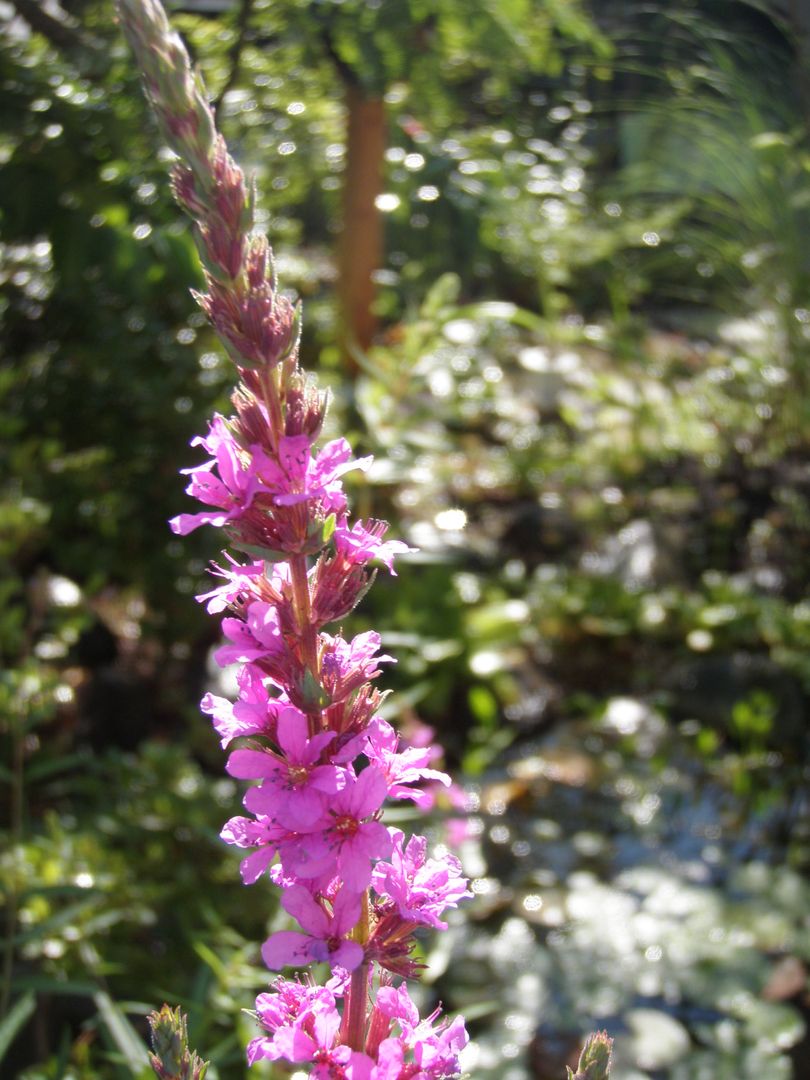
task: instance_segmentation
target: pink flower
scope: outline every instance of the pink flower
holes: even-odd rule
[[[406,985],[403,984],[397,988],[390,986],[384,986],[379,989],[376,1000],[376,1006],[383,1015],[399,1022],[403,1032],[414,1030],[420,1022],[418,1010],[408,993]]]
[[[306,831],[322,816],[325,804],[324,795],[333,795],[345,786],[347,772],[333,765],[318,764],[322,751],[336,736],[331,731],[308,737],[308,718],[296,708],[288,706],[279,711],[275,739],[282,752],[281,756],[270,751],[245,749],[237,750],[230,755],[226,768],[230,775],[240,779],[264,779],[260,786],[249,791],[245,799],[246,808],[263,815],[290,829]]]
[[[379,676],[380,671],[377,665],[384,662],[396,662],[388,655],[377,656],[381,641],[380,635],[372,630],[354,637],[351,642],[346,642],[341,636],[319,635],[322,644],[321,675],[324,688],[332,702],[341,701],[365,683]]]
[[[389,797],[397,799],[411,799],[422,808],[433,804],[432,794],[407,786],[425,779],[431,779],[450,787],[450,778],[445,773],[427,767],[433,755],[430,748],[407,747],[402,753],[398,753],[399,737],[389,723],[377,716],[369,724],[365,752],[370,762],[378,767],[387,778],[389,786]]]
[[[207,601],[206,608],[209,614],[216,614],[229,609],[242,613],[253,601],[281,596],[289,581],[289,566],[285,563],[274,563],[270,569],[262,560],[244,565],[237,561],[226,551],[225,555],[232,568],[224,568],[215,563],[211,565],[210,571],[213,575],[225,579],[225,584],[195,597],[200,602]]]
[[[221,647],[213,655],[220,666],[236,663],[255,663],[293,704],[305,711],[320,710],[326,697],[325,692],[304,666],[299,653],[289,644],[289,634],[295,630],[289,624],[291,617],[288,608],[262,601],[249,604],[244,619],[225,618],[222,623],[223,630],[232,643]]]
[[[367,526],[358,520],[350,529],[345,519],[335,529],[334,539],[336,550],[349,563],[355,565],[364,565],[373,560],[380,560],[394,576],[393,561],[396,555],[415,550],[403,542],[397,540],[383,541],[383,537],[388,528],[387,522],[370,519]]]
[[[311,441],[306,435],[283,436],[279,441],[277,461],[265,458],[261,474],[262,483],[273,496],[276,506],[290,506],[318,497],[326,513],[342,513],[347,504],[339,478],[352,469],[366,469],[371,462],[371,457],[354,460],[350,446],[344,438],[327,443],[314,459],[311,454]]]
[[[256,1000],[256,1010],[259,1021],[270,1034],[270,1038],[265,1036],[252,1040],[248,1047],[248,1064],[260,1059],[277,1060],[282,1056],[282,1049],[276,1042],[276,1033],[295,1027],[300,1023],[312,1023],[318,1012],[329,1013],[335,1009],[335,999],[331,989],[280,979],[276,981],[277,992],[260,994]]]
[[[367,887],[371,878],[370,860],[386,855],[392,847],[386,827],[376,820],[366,820],[379,810],[387,794],[387,783],[382,773],[374,767],[369,767],[362,772],[353,785],[348,786],[331,801],[328,810],[333,824],[323,833],[327,844],[336,852],[338,869],[344,881],[349,888],[361,891]]]
[[[282,636],[278,612],[276,606],[265,602],[254,602],[249,605],[245,614],[245,619],[225,618],[222,622],[222,629],[233,644],[220,647],[215,654],[215,661],[223,667],[236,662],[245,663],[273,656],[280,657],[288,652]]]
[[[254,884],[268,868],[276,854],[295,838],[294,834],[270,821],[260,821],[238,816],[230,819],[220,832],[220,837],[227,843],[241,848],[258,847],[256,851],[241,861],[240,870],[243,884]]]
[[[469,1041],[463,1018],[458,1016],[449,1025],[429,1034],[422,1036],[418,1029],[413,1044],[414,1061],[421,1070],[420,1076],[424,1076],[425,1080],[442,1080],[460,1075],[459,1055]]]
[[[423,836],[412,835],[404,847],[404,835],[400,830],[392,829],[393,851],[390,861],[378,863],[373,873],[373,882],[376,892],[393,903],[399,916],[406,921],[446,929],[447,925],[439,917],[446,908],[455,907],[462,900],[471,896],[466,878],[462,876],[461,864],[456,857],[446,852],[440,860],[427,858],[427,841]]]
[[[330,800],[326,812],[328,824],[318,836],[308,837],[306,844],[301,844],[282,857],[287,871],[303,878],[311,878],[326,872],[317,869],[319,861],[326,857],[331,858],[330,878],[336,872],[349,890],[361,893],[371,881],[371,860],[386,856],[391,850],[391,841],[386,827],[374,818],[387,795],[387,783],[381,772],[373,767],[369,767]],[[306,856],[308,865],[301,863],[302,856]]]
[[[406,1048],[398,1037],[392,1037],[384,1040],[379,1047],[376,1063],[371,1074],[371,1080],[399,1080],[404,1075],[409,1075],[405,1070],[405,1058]],[[409,1069],[411,1076],[415,1076],[413,1071]]]
[[[207,511],[195,514],[181,514],[169,521],[172,531],[180,535],[186,535],[203,524],[221,526],[241,516],[250,506],[260,486],[257,471],[266,457],[258,447],[249,453],[237,443],[225,420],[219,414],[212,420],[208,437],[195,436],[190,445],[202,445],[212,458],[205,464],[182,471],[192,478],[185,492],[208,506],[216,507],[218,511]],[[214,474],[215,466],[219,475]]]
[[[200,705],[202,711],[212,717],[214,728],[220,736],[222,748],[226,748],[234,738],[251,735],[263,735],[274,739],[278,712],[287,704],[283,699],[271,699],[259,673],[249,666],[243,666],[237,677],[240,693],[239,700],[233,703],[226,699],[209,693],[204,696]]]
[[[373,1063],[366,1055],[339,1044],[340,1015],[335,1005],[334,995],[326,988],[307,988],[299,995],[288,989],[292,984],[286,983],[280,995],[261,995],[257,1000],[257,1009],[260,1019],[273,1033],[272,1038],[263,1037],[252,1041],[248,1048],[248,1062],[252,1064],[263,1058],[274,1060],[282,1059],[295,1063],[312,1063],[314,1067],[309,1076],[318,1080],[370,1080]],[[281,1001],[268,1000],[286,995],[287,1000]]]
[[[261,948],[265,964],[273,970],[287,965],[304,967],[312,963],[328,961],[332,967],[339,966],[350,972],[362,962],[364,953],[362,946],[345,938],[359,920],[361,896],[344,888],[340,889],[332,900],[330,913],[323,903],[316,901],[305,887],[294,884],[287,887],[282,896],[282,905],[287,912],[295,917],[305,933],[281,931],[270,936]]]
[[[434,1030],[433,1023],[439,1014],[439,1008],[423,1021],[419,1020],[418,1012],[404,984],[397,988],[381,987],[377,994],[376,1008],[399,1024],[402,1034],[397,1041],[404,1054],[409,1050],[413,1055],[415,1070],[405,1074],[419,1080],[447,1080],[460,1074],[459,1054],[469,1041],[462,1017],[458,1017],[451,1022],[443,1021]],[[399,1059],[399,1052],[393,1044],[395,1040],[389,1039],[380,1044],[380,1055],[384,1062],[393,1064]],[[399,1080],[398,1075],[392,1071],[372,1073],[372,1080]]]

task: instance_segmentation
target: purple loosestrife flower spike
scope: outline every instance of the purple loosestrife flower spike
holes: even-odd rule
[[[351,521],[343,481],[348,472],[367,469],[370,458],[355,459],[345,438],[316,449],[327,399],[298,365],[299,310],[278,290],[268,239],[253,232],[253,196],[216,129],[203,86],[157,0],[117,0],[122,26],[137,58],[163,136],[177,158],[171,174],[175,196],[194,222],[196,243],[206,272],[206,292],[196,297],[236,367],[239,381],[232,399],[235,415],[213,417],[207,435],[192,440],[208,458],[186,470],[188,492],[204,509],[176,516],[170,527],[182,536],[203,525],[221,529],[235,552],[212,570],[221,583],[198,598],[221,622],[227,642],[215,654],[220,665],[239,664],[236,702],[207,693],[201,704],[228,754],[229,775],[254,782],[243,799],[246,815],[233,815],[220,832],[223,841],[247,852],[240,866],[245,886],[267,877],[282,890],[282,907],[299,925],[270,935],[261,950],[268,968],[293,967],[304,977],[280,980],[256,1001],[256,1018],[263,1031],[248,1047],[249,1063],[262,1059],[307,1065],[318,1080],[443,1080],[460,1074],[459,1054],[468,1040],[462,1019],[438,1021],[438,1010],[422,1021],[402,979],[417,976],[421,965],[411,956],[418,927],[443,928],[442,913],[470,895],[458,861],[451,855],[431,857],[424,836],[406,837],[381,821],[386,799],[408,799],[423,807],[432,801],[420,783],[449,784],[449,778],[432,767],[432,751],[402,745],[398,733],[377,714],[384,696],[374,685],[384,661],[379,633],[368,631],[349,641],[329,627],[349,613],[371,585],[378,563],[394,574],[394,559],[409,550],[403,542],[387,538],[385,521]],[[185,1029],[172,1014],[160,1022],[168,1040],[163,1060],[184,1063]],[[317,986],[305,969],[318,964],[332,970],[326,985]],[[184,1080],[201,1080],[202,1074],[175,1073]]]

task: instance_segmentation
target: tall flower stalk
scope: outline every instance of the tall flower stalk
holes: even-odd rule
[[[282,892],[281,904],[299,926],[272,934],[262,945],[262,959],[271,970],[293,969],[297,978],[277,978],[272,991],[258,996],[255,1013],[263,1031],[248,1046],[248,1060],[270,1059],[311,1065],[311,1077],[356,1080],[422,1080],[455,1077],[467,1037],[462,1019],[438,1021],[438,1010],[422,1020],[406,986],[421,967],[411,953],[419,927],[443,928],[442,913],[470,894],[455,857],[431,858],[424,836],[406,836],[380,821],[385,799],[425,801],[420,781],[450,781],[430,766],[430,751],[401,747],[396,732],[378,714],[383,695],[374,685],[384,661],[377,632],[347,640],[324,629],[349,614],[372,583],[375,563],[392,570],[406,544],[385,538],[387,526],[378,520],[350,521],[341,477],[353,469],[366,469],[371,459],[354,459],[347,441],[338,438],[316,451],[327,399],[298,365],[299,312],[279,290],[267,237],[253,230],[253,196],[216,127],[203,86],[158,0],[118,0],[121,23],[141,67],[148,97],[176,161],[172,169],[173,194],[194,222],[196,243],[205,269],[206,291],[196,296],[236,366],[239,381],[233,396],[234,416],[214,416],[207,434],[192,440],[208,457],[190,470],[188,490],[206,509],[172,519],[173,532],[184,535],[204,524],[223,529],[233,550],[214,571],[221,582],[201,599],[221,621],[228,642],[216,654],[220,665],[240,664],[236,702],[209,694],[201,702],[229,754],[225,768],[232,777],[257,781],[244,798],[247,813],[228,820],[221,837],[246,852],[240,868],[245,885],[268,876]],[[328,963],[331,977],[321,986],[309,968]]]

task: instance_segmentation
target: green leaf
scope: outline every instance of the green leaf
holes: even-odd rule
[[[279,551],[267,548],[257,545],[246,544],[233,541],[233,546],[239,550],[268,562],[276,562],[289,560],[290,556],[288,552]]]
[[[319,709],[324,709],[331,703],[331,699],[327,693],[317,680],[309,669],[307,669],[302,680],[299,687],[302,697],[311,707]]]
[[[79,752],[59,758],[41,760],[33,763],[26,768],[26,779],[29,783],[41,780],[49,776],[72,769],[76,766],[85,765],[89,759],[87,753]]]
[[[336,525],[336,515],[333,513],[326,518],[322,526],[322,539],[324,544],[328,543],[335,531]]]
[[[0,1024],[0,1062],[2,1060],[17,1035],[34,1011],[36,1007],[36,997],[33,991],[27,991],[14,1005]]]
[[[94,996],[98,988],[96,983],[76,980],[65,980],[44,976],[25,976],[14,979],[14,985],[22,989],[26,989],[31,992],[39,990],[49,994],[90,997]]]
[[[200,941],[193,941],[193,950],[224,985],[227,980],[227,969],[218,956],[204,943]]]
[[[145,1066],[150,1068],[147,1047],[119,1007],[105,991],[96,991],[93,998],[104,1024],[111,1039],[135,1074]]]
[[[440,276],[428,292],[421,306],[420,315],[424,318],[431,320],[438,319],[443,310],[454,305],[458,298],[461,288],[461,281],[457,274],[448,272]]]

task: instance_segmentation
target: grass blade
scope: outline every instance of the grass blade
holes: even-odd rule
[[[145,1067],[149,1068],[148,1052],[145,1044],[120,1008],[106,992],[98,991],[93,998],[109,1035],[112,1041],[123,1056],[126,1063],[136,1074]]]
[[[0,1023],[0,1062],[2,1060],[17,1035],[34,1011],[36,1007],[36,997],[33,991],[29,991],[20,997],[5,1017]]]

